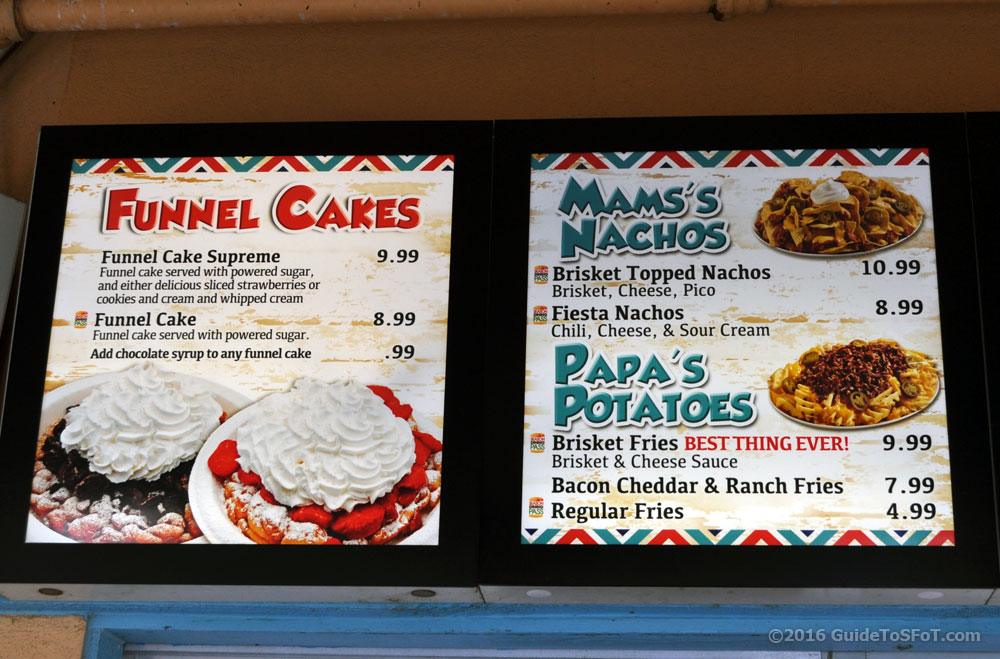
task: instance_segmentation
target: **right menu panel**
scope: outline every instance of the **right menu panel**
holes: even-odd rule
[[[946,546],[955,545],[938,286],[928,148],[847,148],[784,150],[534,154],[531,158],[529,262],[527,272],[525,409],[521,541],[530,544],[657,545]]]

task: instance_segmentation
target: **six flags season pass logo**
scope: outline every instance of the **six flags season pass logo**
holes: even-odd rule
[[[533,324],[547,324],[547,319],[548,311],[547,306],[535,306],[533,310]]]
[[[534,284],[544,284],[548,283],[549,279],[549,270],[548,266],[541,265],[543,266],[535,266],[534,271]]]
[[[78,311],[75,313],[74,324],[74,328],[78,329],[82,329],[87,327],[88,321],[88,311]]]
[[[530,437],[530,451],[533,453],[543,453],[545,448],[545,433],[533,433]]]
[[[529,499],[528,510],[529,517],[535,518],[542,517],[544,513],[544,499],[540,497],[533,497]]]

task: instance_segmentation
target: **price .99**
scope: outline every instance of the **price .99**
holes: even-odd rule
[[[385,357],[388,359],[409,359],[415,356],[415,347],[412,345],[407,345],[398,344],[391,346],[391,353]]]

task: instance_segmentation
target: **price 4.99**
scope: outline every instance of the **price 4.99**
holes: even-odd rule
[[[897,504],[893,502],[886,511],[886,515],[892,519],[933,519],[936,515],[936,506],[932,503],[913,503],[909,505],[908,509],[904,509],[904,514],[900,514]]]

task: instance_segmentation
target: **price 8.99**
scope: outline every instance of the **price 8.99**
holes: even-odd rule
[[[881,299],[876,301],[876,315],[920,315],[923,311],[923,305],[922,301],[918,299],[910,300],[899,300],[891,303],[886,300]]]
[[[375,312],[372,322],[375,327],[386,326],[412,326],[416,320],[416,316],[415,312]]]

